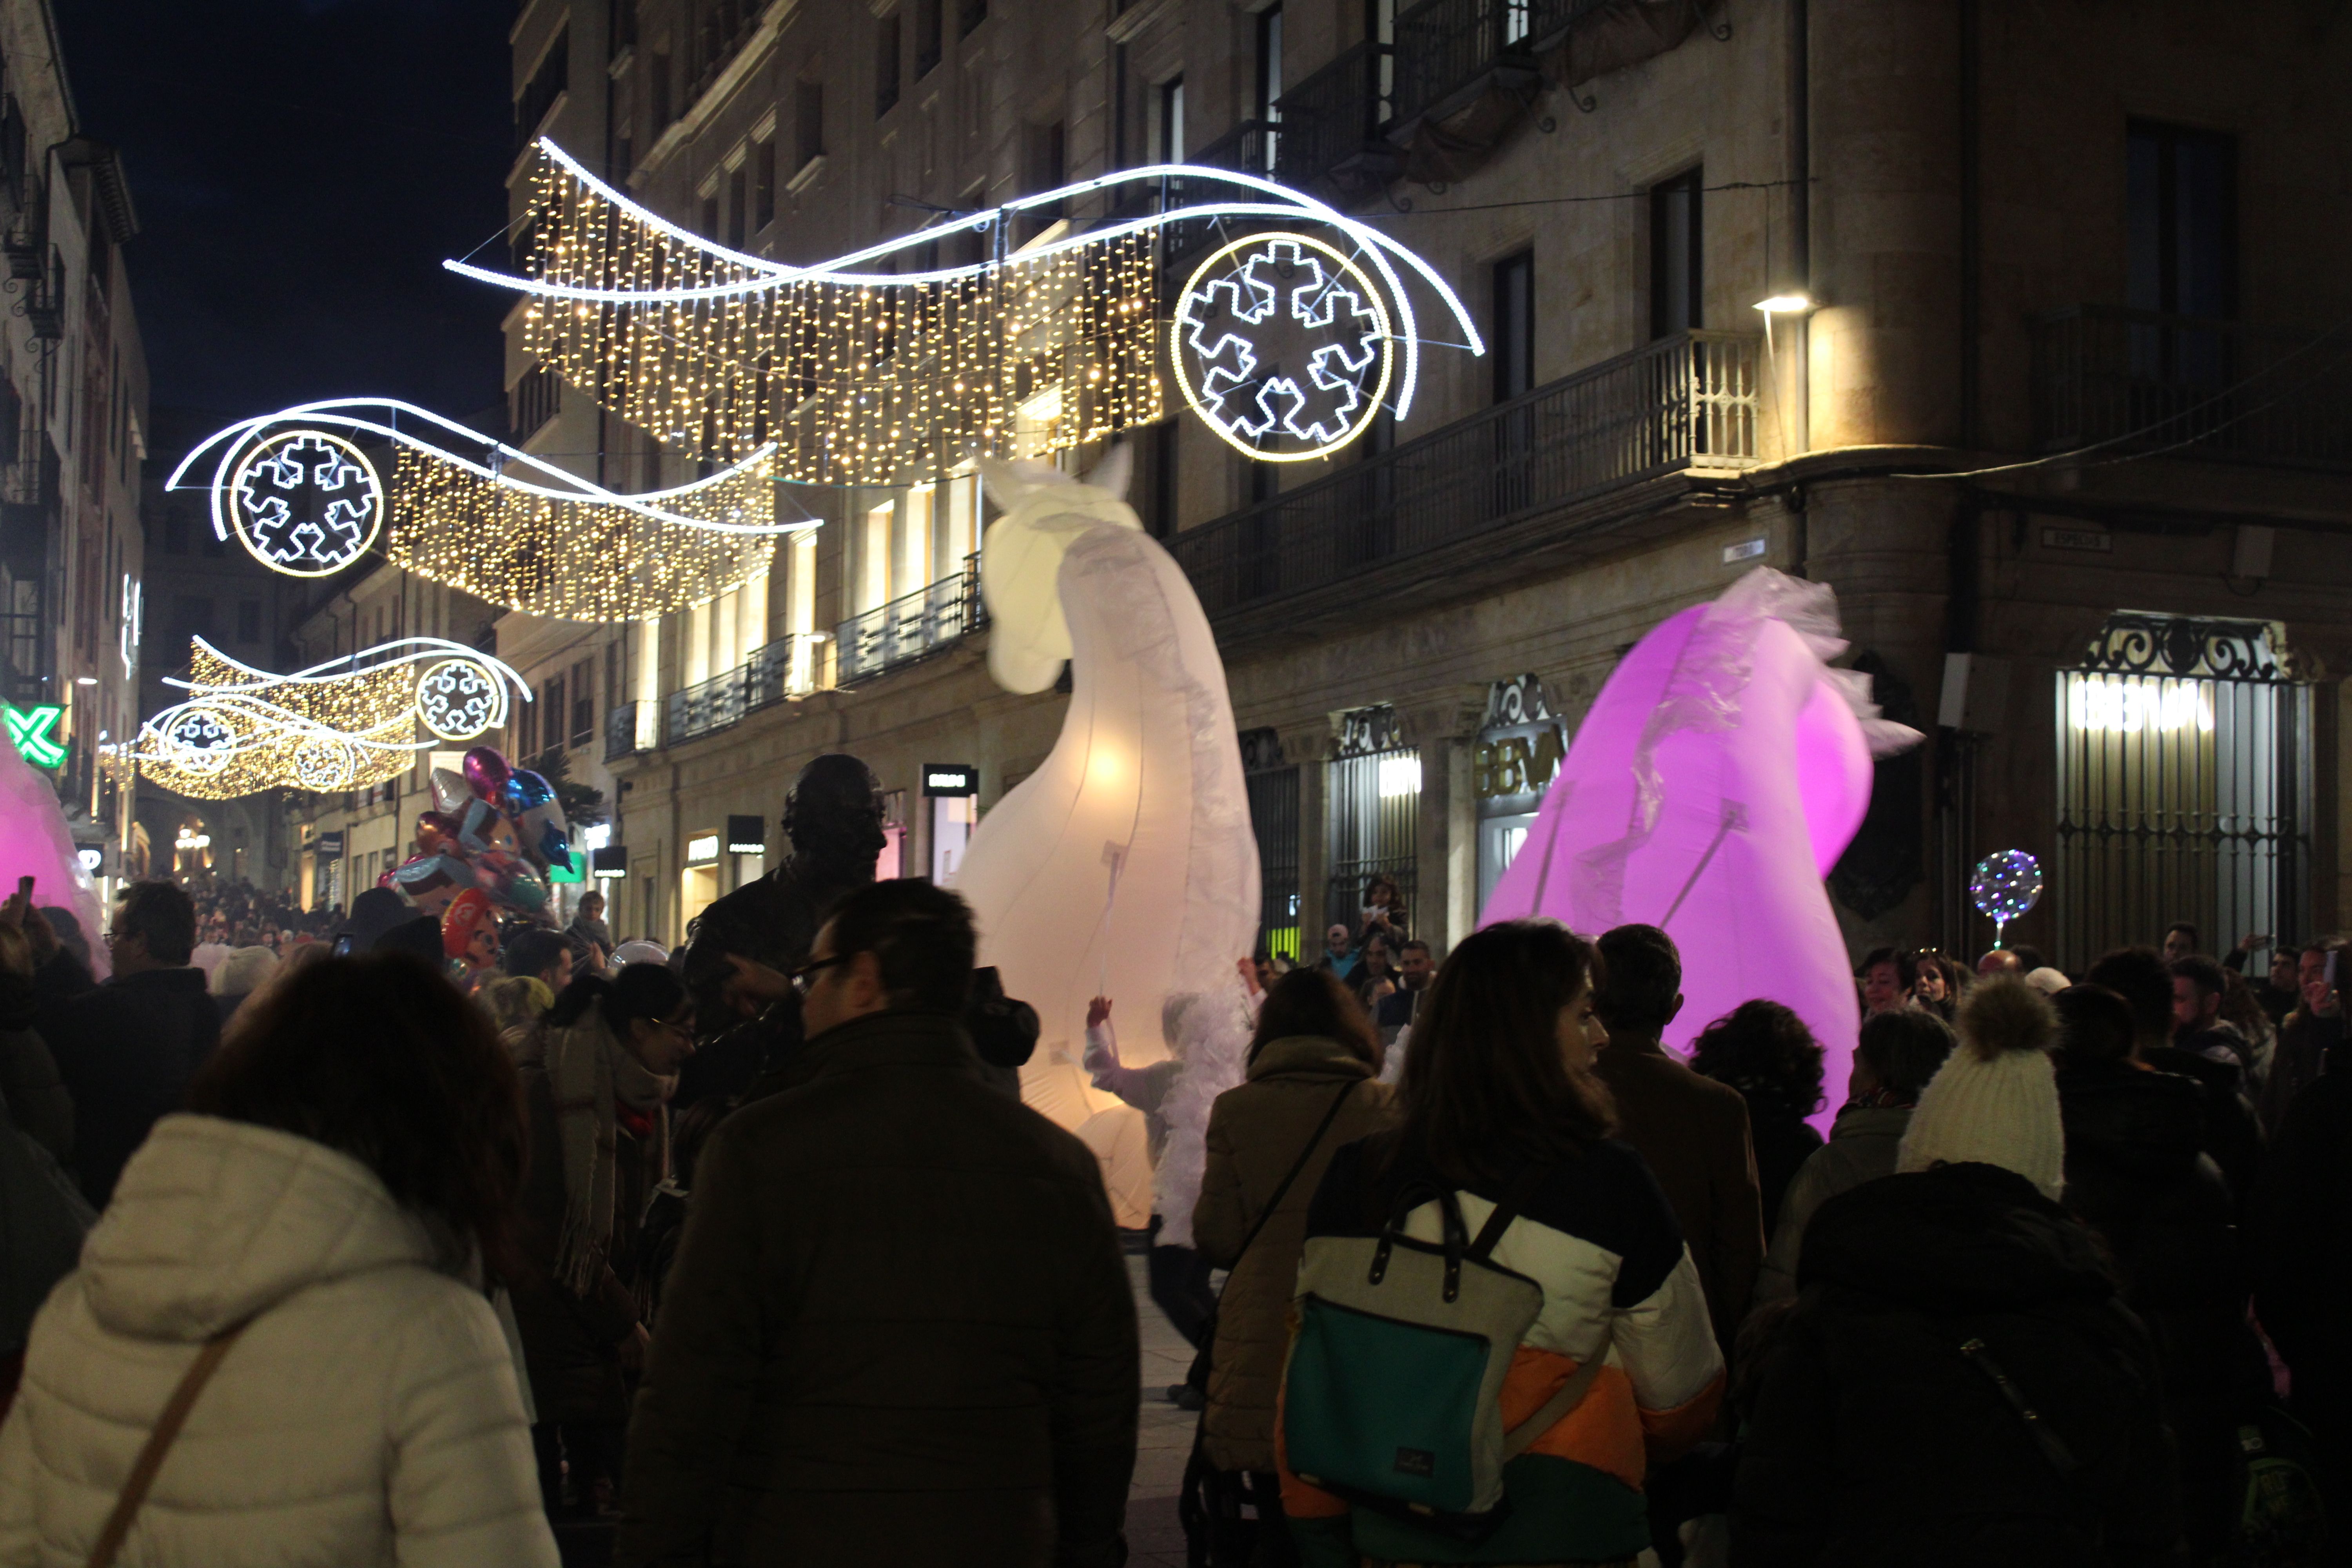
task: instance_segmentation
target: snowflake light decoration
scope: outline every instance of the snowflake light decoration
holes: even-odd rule
[[[355,446],[341,437],[316,429],[283,432],[253,445],[229,482],[229,510],[239,541],[249,552],[274,571],[302,577],[327,576],[353,563],[374,541],[384,517],[383,488],[373,468]]]
[[[165,679],[188,690],[190,699],[149,718],[131,744],[106,749],[112,761],[132,763],[163,788],[194,798],[227,799],[271,788],[294,787],[323,792],[373,786],[410,770],[423,750],[467,740],[507,722],[511,692],[530,699],[518,672],[494,658],[443,638],[415,637],[380,645],[286,677],[257,669],[225,656],[200,638],[192,640],[189,678]]]
[[[416,706],[419,718],[429,731],[445,741],[455,742],[471,740],[503,722],[506,706],[503,687],[495,675],[476,659],[448,658],[429,667],[417,683]]]
[[[1180,384],[1190,405],[1227,443],[1259,461],[1300,461],[1327,456],[1357,437],[1379,412],[1392,374],[1393,337],[1380,289],[1353,261],[1322,241],[1291,232],[1235,239],[1208,258],[1189,279],[1176,308],[1170,348]]]

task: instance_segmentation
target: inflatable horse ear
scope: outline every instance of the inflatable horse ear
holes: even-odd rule
[[[1869,804],[1873,759],[1918,742],[1917,732],[1879,719],[1864,676],[1827,664],[1843,650],[1832,590],[1759,567],[1712,604],[1686,609],[1656,626],[1618,664],[1580,727],[1531,829],[1482,913],[1482,922],[1548,915],[1591,937],[1626,922],[1660,926],[1684,952],[1684,1006],[1666,1040],[1679,1047],[1745,1000],[1769,997],[1795,1010],[1827,1050],[1825,1083],[1832,1097],[1842,1093],[1860,1022],[1846,947],[1822,881],[1857,830]]]
[[[1116,1209],[1142,1216],[1151,1212],[1149,1162],[1129,1158],[1136,1113],[1090,1086],[1081,1064],[1087,1000],[1098,993],[1115,999],[1122,1057],[1133,1067],[1166,1055],[1153,1026],[1168,996],[1190,993],[1227,998],[1240,1019],[1234,962],[1252,948],[1262,894],[1223,665],[1189,579],[1119,498],[1124,465],[1115,460],[1083,482],[1038,465],[982,462],[983,479],[1005,513],[989,530],[981,573],[992,616],[991,670],[1008,690],[1044,690],[1069,661],[1072,692],[1055,745],[1035,770],[987,812],[971,838],[954,885],[972,906],[981,933],[981,963],[1000,967],[1006,993],[1032,1004],[1041,1017],[1038,1047],[1022,1074],[1024,1101],[1084,1137],[1104,1163]]]
[[[988,493],[1003,513],[987,530],[982,554],[981,588],[992,622],[988,657],[992,675],[1005,689],[1026,695],[1053,687],[1072,652],[1069,630],[1058,599],[1058,574],[1063,556],[1076,537],[1090,528],[1107,525],[1141,531],[1140,521],[1123,500],[1131,460],[1122,444],[1081,482],[1046,463],[1030,460],[978,459]]]

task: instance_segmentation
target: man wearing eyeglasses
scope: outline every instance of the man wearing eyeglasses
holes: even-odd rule
[[[63,1005],[43,1027],[76,1109],[75,1173],[91,1205],[103,1208],[126,1162],[159,1118],[178,1107],[189,1081],[218,1044],[219,1018],[202,971],[190,965],[196,927],[194,905],[185,891],[167,881],[141,881],[123,889],[105,937],[112,968],[110,981]]]
[[[956,895],[919,880],[878,882],[851,896],[818,932],[808,960],[789,974],[738,959],[738,984],[773,999],[797,988],[807,1037],[784,1086],[735,1111],[706,1145],[629,1436],[616,1563],[624,1568],[686,1562],[950,1563],[965,1568],[1113,1568],[1124,1560],[1123,1513],[1135,1453],[1140,1371],[1133,1300],[1094,1155],[1076,1138],[990,1087],[961,1021],[971,984],[975,945],[970,909]]]

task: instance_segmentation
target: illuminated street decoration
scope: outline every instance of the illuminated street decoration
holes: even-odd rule
[[[1346,328],[1369,311],[1382,344],[1370,375],[1360,333],[1350,342],[1341,321],[1316,327],[1332,351],[1291,373],[1295,399],[1263,388],[1283,456],[1318,456],[1360,433],[1386,392],[1400,418],[1412,407],[1423,342],[1399,265],[1438,297],[1462,347],[1485,352],[1471,315],[1429,264],[1388,237],[1324,204],[1253,174],[1171,163],[1125,170],[960,216],[814,267],[793,267],[714,245],[637,205],[543,139],[521,232],[530,236],[521,277],[449,261],[451,270],[524,293],[523,349],[568,382],[666,444],[723,463],[774,442],[779,478],[822,484],[900,483],[935,479],[971,456],[1043,457],[1161,418],[1165,405],[1158,366],[1163,228],[1278,222],[1301,247],[1353,297]],[[1231,193],[1009,249],[1015,224],[1046,224],[1097,193],[1152,195],[1174,189]],[[939,249],[979,244],[994,252],[988,260],[940,268]],[[1230,441],[1238,410],[1210,421]]]
[[[326,576],[353,564],[373,542],[383,522],[384,500],[382,483],[357,447],[345,439],[319,430],[299,429],[275,434],[249,447],[228,485],[227,510],[237,537],[248,552],[276,572],[300,577]]]
[[[394,564],[511,610],[555,618],[596,622],[643,620],[701,603],[768,571],[775,536],[816,527],[814,520],[780,499],[772,479],[773,444],[755,447],[721,470],[667,489],[620,493],[417,406],[390,399],[340,399],[303,405],[237,422],[193,448],[166,482],[175,489],[207,458],[215,536],[236,539],[271,569],[307,577],[342,569],[376,543]],[[368,453],[336,429],[392,449],[389,485]],[[381,528],[349,509],[373,495]]]
[[[4,717],[9,741],[26,761],[37,767],[53,769],[62,765],[68,754],[66,745],[50,734],[63,715],[63,707],[47,703],[21,708],[0,701],[0,717]]]
[[[125,573],[122,579],[119,642],[119,651],[126,680],[135,674],[137,658],[143,631],[143,587],[137,578]]]
[[[1330,247],[1303,235],[1281,233],[1238,238],[1215,252],[1194,271],[1178,302],[1171,336],[1171,359],[1188,404],[1226,443],[1260,460],[1294,461],[1324,457],[1354,440],[1378,413],[1391,376],[1393,357],[1391,327],[1376,286],[1356,265]]]
[[[511,693],[530,697],[518,672],[496,658],[445,639],[415,637],[391,642],[288,676],[258,670],[225,656],[200,638],[193,640],[190,676],[168,680],[190,692],[190,699],[148,719],[126,754],[159,786],[193,798],[226,799],[278,786],[323,792],[372,786],[409,770],[419,751],[471,738],[507,723]]]

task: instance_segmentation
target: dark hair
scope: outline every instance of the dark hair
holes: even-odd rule
[[[189,1088],[190,1110],[296,1134],[349,1154],[373,1170],[399,1205],[446,1226],[460,1246],[471,1241],[494,1272],[508,1260],[514,1205],[525,1164],[525,1130],[516,1071],[486,1016],[435,969],[405,954],[374,954],[312,962],[254,995],[237,1011],[224,1042]]]
[[[554,1029],[572,1026],[593,1004],[616,1037],[625,1042],[631,1020],[664,1021],[673,1018],[688,1002],[688,993],[683,983],[667,965],[638,962],[625,965],[611,979],[593,972],[575,976],[565,987],[545,1016],[544,1023]]]
[[[1957,1037],[1948,1023],[1932,1012],[1908,1009],[1877,1013],[1862,1023],[1855,1058],[1870,1068],[1884,1091],[1899,1100],[1915,1103],[1957,1045]]]
[[[2220,964],[2207,957],[2194,954],[2171,962],[2168,968],[2173,977],[2189,979],[2201,996],[2221,996],[2228,991],[2225,973]]]
[[[2176,921],[2166,928],[2164,934],[2168,938],[2176,932],[2185,932],[2189,937],[2192,951],[2201,946],[2201,935],[2197,925],[2184,921]]]
[[[970,907],[959,896],[922,879],[902,879],[876,882],[852,894],[831,917],[833,956],[842,959],[870,952],[876,956],[883,986],[894,1009],[961,1016],[971,986],[977,942]]]
[[[2137,1033],[2133,1009],[2122,994],[2104,984],[2086,983],[2063,989],[2052,998],[2061,1021],[2060,1048],[2066,1056],[2093,1061],[2119,1062],[2130,1058]]]
[[[500,966],[506,974],[537,976],[558,963],[563,953],[570,950],[569,941],[558,932],[540,927],[529,927],[517,933],[504,949]]]
[[[131,884],[117,895],[119,908],[113,922],[117,937],[138,936],[143,938],[147,956],[162,965],[184,965],[189,963],[195,942],[195,911],[188,894],[173,882],[143,879]]]
[[[432,915],[417,915],[394,924],[375,936],[366,950],[380,952],[405,952],[437,967],[446,960],[439,920]]]
[[[2083,977],[2086,983],[2105,987],[2120,995],[2131,1009],[2140,1037],[2168,1037],[2171,1031],[2173,994],[2170,973],[2159,953],[2153,947],[2138,946],[2112,951],[2099,959]]]
[[[1677,947],[1662,929],[1645,924],[1624,924],[1601,935],[1597,945],[1604,973],[1595,997],[1595,1008],[1609,1028],[1651,1036],[1662,1031],[1671,1020],[1681,984],[1682,968]]]
[[[1801,1018],[1783,1004],[1759,998],[1742,1003],[1730,1014],[1709,1024],[1695,1042],[1690,1066],[1697,1073],[1747,1092],[1761,1090],[1781,1097],[1802,1116],[1818,1109],[1822,1100],[1824,1050]]]
[[[1613,1107],[1605,1087],[1565,1060],[1557,1035],[1558,1014],[1593,988],[1603,969],[1593,946],[1550,920],[1514,920],[1481,929],[1456,946],[1433,982],[1402,1073],[1403,1135],[1448,1181],[1506,1183],[1530,1163],[1551,1163],[1578,1156],[1613,1128]]]
[[[1334,1040],[1377,1071],[1384,1056],[1378,1035],[1360,1004],[1346,984],[1327,969],[1297,968],[1277,978],[1267,990],[1245,1058],[1253,1063],[1268,1042],[1290,1037],[1316,1037]]]
[[[2037,947],[2028,944],[2011,944],[2009,950],[2015,953],[2019,961],[2021,973],[2029,973],[2034,970],[2044,967],[2051,967],[2047,959]]]
[[[1416,950],[1433,956],[1433,950],[1430,942],[1418,937],[1403,941],[1396,945],[1396,953],[1400,957],[1406,952]]]
[[[1906,990],[1916,980],[1916,954],[1907,950],[1893,946],[1884,946],[1869,951],[1854,970],[1856,980],[1866,980],[1871,970],[1882,963],[1894,964]]]

